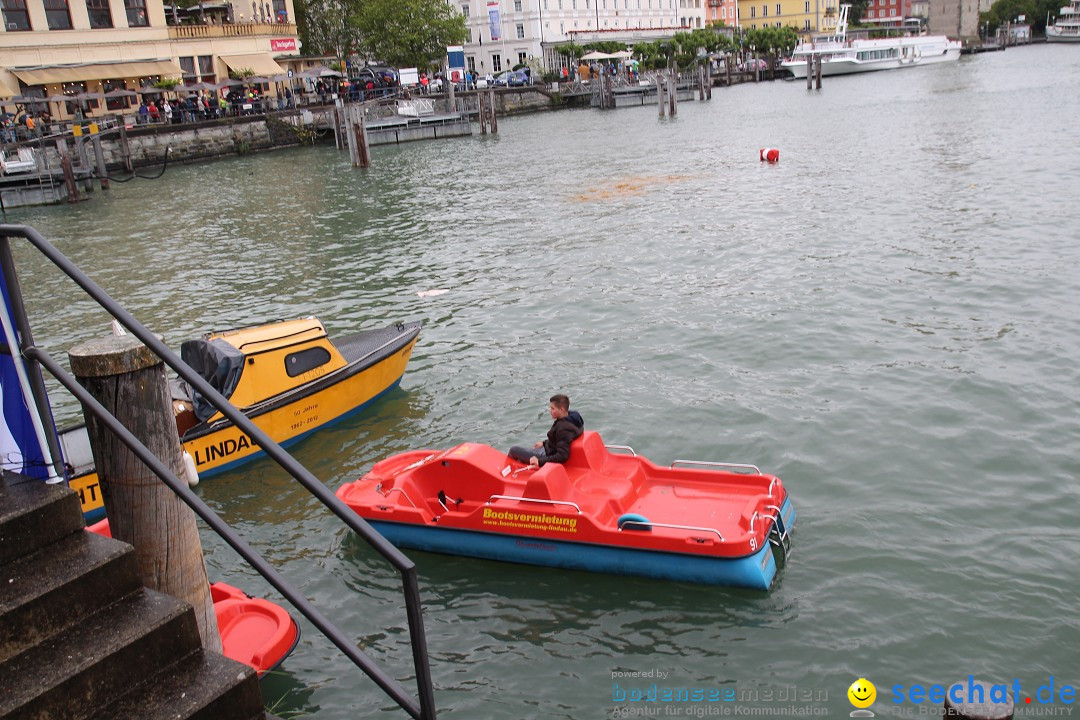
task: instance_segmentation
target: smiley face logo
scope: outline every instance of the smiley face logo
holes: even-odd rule
[[[876,688],[871,682],[864,678],[858,678],[848,689],[847,695],[851,704],[857,708],[864,709],[872,705],[876,699]]]

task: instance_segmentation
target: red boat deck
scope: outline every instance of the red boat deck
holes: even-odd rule
[[[506,454],[485,445],[466,443],[445,451],[422,450],[405,453],[377,463],[363,479],[339,489],[338,496],[367,519],[504,533],[676,552],[736,557],[752,554],[764,546],[773,519],[786,496],[780,480],[772,475],[739,473],[733,467],[661,467],[640,456],[608,450],[597,432],[585,432],[574,444],[567,464],[549,463],[537,470],[508,458]]]

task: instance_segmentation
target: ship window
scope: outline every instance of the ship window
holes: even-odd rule
[[[289,377],[295,377],[328,363],[331,358],[329,351],[321,347],[314,347],[287,355],[285,359],[285,369]]]

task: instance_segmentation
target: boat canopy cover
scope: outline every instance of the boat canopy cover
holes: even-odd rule
[[[230,398],[240,379],[244,365],[244,353],[222,339],[202,340],[188,340],[181,344],[181,359],[198,373],[226,398]],[[200,421],[206,421],[218,411],[203,395],[193,388],[190,388],[195,414]]]

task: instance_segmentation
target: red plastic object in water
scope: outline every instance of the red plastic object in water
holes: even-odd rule
[[[234,586],[220,582],[209,585],[225,656],[254,668],[260,676],[278,666],[291,652],[299,640],[299,628],[290,615],[281,607],[261,598],[253,598]],[[88,531],[107,537],[112,537],[107,518],[87,527]]]

